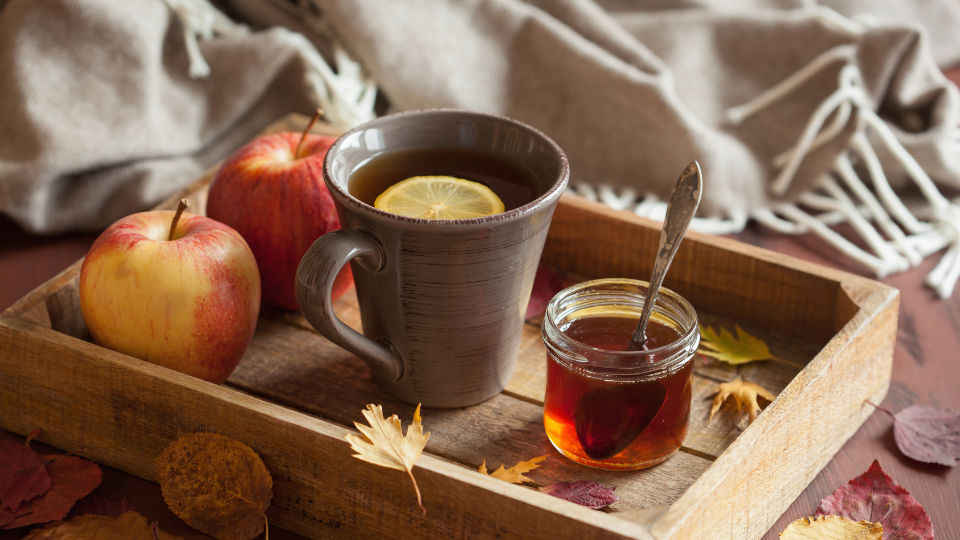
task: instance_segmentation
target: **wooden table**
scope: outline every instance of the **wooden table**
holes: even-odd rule
[[[960,409],[960,291],[948,300],[939,300],[932,291],[922,285],[923,279],[937,261],[933,258],[920,267],[883,281],[901,289],[901,312],[891,388],[883,405],[895,412],[912,404]],[[765,536],[765,540],[776,539],[789,522],[814,513],[820,501],[839,486],[865,471],[874,459],[878,459],[886,472],[923,504],[931,516],[938,540],[960,538],[960,469],[923,464],[905,457],[896,449],[892,429],[892,418],[878,411],[863,426],[807,488]],[[84,255],[97,234],[75,234],[52,237],[39,237],[25,233],[11,221],[0,215],[0,311]],[[186,538],[209,538],[190,529],[167,509],[155,484],[107,468],[104,485],[116,499],[123,495],[152,520],[159,520],[163,529]],[[787,237],[752,226],[734,238],[748,243],[826,265],[865,275],[861,269],[845,261],[831,248],[814,236]],[[274,528],[274,539],[300,539],[298,535]],[[960,68],[947,73],[955,81],[960,80]],[[0,540],[18,538],[10,533],[2,533]]]

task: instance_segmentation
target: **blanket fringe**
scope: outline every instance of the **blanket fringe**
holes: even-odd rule
[[[840,71],[838,89],[816,109],[795,145],[776,157],[772,163],[781,170],[769,187],[775,195],[784,195],[806,155],[836,137],[855,113],[858,124],[849,149],[838,157],[831,170],[822,178],[813,191],[800,195],[797,204],[781,204],[775,208],[756,211],[750,216],[777,231],[789,234],[815,233],[850,258],[864,265],[881,278],[916,266],[926,257],[947,247],[946,252],[937,266],[927,277],[926,282],[942,298],[950,297],[960,276],[960,206],[947,200],[922,168],[897,139],[891,129],[870,106],[858,68],[854,64],[850,45],[842,45],[820,55],[799,71],[748,103],[728,110],[728,120],[736,124],[787,95],[820,70],[840,60],[847,64]],[[920,221],[906,206],[891,188],[875,150],[866,135],[870,129],[922,192],[931,210],[931,222]],[[841,222],[849,223],[867,247],[862,249],[827,227]],[[855,159],[864,164],[868,178],[861,179],[852,165]],[[799,204],[822,214],[814,215],[800,209]]]
[[[789,235],[815,234],[852,260],[864,266],[880,278],[917,266],[928,256],[946,249],[939,263],[927,276],[926,283],[942,298],[950,298],[960,276],[960,203],[950,201],[942,195],[928,175],[897,139],[893,132],[871,107],[857,66],[853,64],[855,51],[852,45],[841,45],[819,55],[806,66],[749,102],[726,110],[727,121],[737,124],[785,97],[826,67],[842,62],[837,89],[817,107],[795,144],[775,157],[772,164],[780,171],[770,183],[770,191],[779,197],[786,193],[805,157],[837,137],[852,120],[859,122],[849,148],[841,154],[812,190],[799,196],[796,203],[785,203],[747,213],[734,211],[728,219],[696,218],[691,226],[694,230],[714,234],[740,233],[749,217],[775,231]],[[570,188],[573,192],[616,209],[630,210],[641,216],[660,221],[664,218],[668,204],[650,193],[640,196],[632,189],[577,183]],[[873,145],[866,136],[869,129],[918,187],[929,206],[921,217],[910,211],[891,187]],[[825,7],[819,15],[830,24],[844,24],[853,39],[863,34],[862,22],[848,21]],[[847,222],[865,246],[857,245],[829,227]],[[862,163],[866,178],[859,177],[853,162]]]
[[[328,64],[313,45],[303,35],[282,29],[290,45],[299,52],[306,66],[307,79],[318,106],[323,109],[327,120],[334,124],[347,128],[353,127],[375,118],[374,105],[377,90],[375,84],[358,63],[351,58],[337,41],[333,40],[335,70]],[[211,40],[215,35],[226,36],[237,36],[249,34],[249,28],[231,20],[218,10],[207,0],[164,0],[181,21],[188,56],[190,61],[189,74],[191,78],[204,78],[210,75],[211,71],[200,50],[198,39]],[[304,23],[312,25],[317,32],[326,34],[322,21],[308,20]]]

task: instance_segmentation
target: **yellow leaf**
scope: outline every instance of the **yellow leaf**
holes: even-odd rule
[[[355,422],[357,429],[364,435],[365,439],[349,433],[345,437],[356,453],[354,457],[375,465],[407,472],[411,479],[416,493],[418,504],[425,515],[426,511],[423,506],[418,486],[412,472],[412,467],[419,458],[429,437],[429,433],[424,434],[420,414],[420,404],[415,411],[412,424],[408,427],[406,436],[403,435],[401,423],[397,415],[392,415],[389,419],[384,418],[381,405],[368,404],[363,413],[370,426],[365,426]]]
[[[739,326],[735,325],[737,337],[733,336],[725,327],[720,327],[719,335],[712,327],[700,325],[701,339],[699,353],[734,365],[746,363],[757,360],[778,359],[771,354],[768,346],[763,340],[748,333]]]
[[[257,453],[248,446],[232,438],[212,433],[194,433],[183,436],[166,448],[157,459],[157,472],[164,500],[173,512],[191,526],[220,540],[249,540],[263,532],[266,524],[265,512],[272,498],[272,478]]]
[[[882,524],[865,521],[854,521],[844,517],[831,515],[811,518],[801,518],[789,524],[779,536],[780,540],[881,540],[883,529]]]
[[[709,422],[725,400],[732,395],[737,406],[738,414],[742,413],[744,405],[748,405],[749,422],[754,421],[761,410],[757,402],[758,396],[770,401],[774,400],[775,396],[767,390],[757,384],[743,381],[739,376],[732,381],[720,384],[710,412]]]
[[[488,473],[484,459],[479,469],[480,473],[486,475],[515,484],[521,484],[525,482],[531,482],[531,480],[523,475],[523,474],[539,467],[539,463],[545,460],[548,457],[545,455],[525,461],[521,461],[509,469],[504,469],[503,464],[492,473]]]
[[[109,517],[87,514],[75,517],[68,521],[57,521],[31,531],[23,540],[38,540],[46,538],[56,540],[94,540],[115,538],[125,540],[154,540],[154,532],[144,516],[132,510],[117,517]],[[175,537],[158,529],[159,540],[182,540],[181,537]]]

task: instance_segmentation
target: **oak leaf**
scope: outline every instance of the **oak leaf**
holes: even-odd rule
[[[115,538],[125,540],[177,540],[181,539],[163,531],[158,531],[158,539],[154,539],[154,533],[144,516],[133,510],[116,517],[110,517],[88,514],[78,516],[66,522],[60,521],[33,530],[22,540],[40,540],[47,538],[54,540],[94,540]]]
[[[426,514],[417,482],[412,473],[413,466],[421,455],[430,433],[423,433],[419,404],[414,412],[413,420],[407,430],[406,436],[403,435],[401,422],[396,414],[384,419],[381,405],[368,404],[362,413],[369,423],[369,427],[355,422],[357,429],[364,435],[365,439],[349,433],[345,437],[353,450],[357,452],[353,457],[375,465],[407,472],[414,486],[418,505],[423,513]]]
[[[533,481],[522,475],[539,467],[539,463],[545,460],[547,455],[536,457],[526,461],[521,461],[509,469],[505,469],[503,465],[491,473],[488,473],[484,459],[479,469],[479,473],[511,483],[520,484]]]
[[[736,338],[725,327],[719,327],[719,333],[709,326],[700,325],[701,340],[698,352],[702,355],[714,358],[730,364],[737,365],[759,360],[779,359],[772,355],[766,342],[759,338],[754,336],[742,329],[739,325],[734,325],[737,334]]]
[[[556,482],[539,490],[549,495],[572,502],[591,509],[599,509],[609,506],[619,499],[614,493],[616,486],[608,488],[594,481],[581,480],[574,482]]]
[[[26,445],[10,440],[0,441],[0,505],[17,514],[21,503],[43,494],[51,488],[51,479],[46,469],[47,461]]]
[[[940,409],[915,405],[902,410],[895,414],[885,408],[873,405],[894,418],[894,435],[897,446],[907,456],[919,461],[956,467],[960,452],[960,412],[949,409]]]
[[[754,421],[761,410],[757,402],[758,396],[770,401],[774,400],[775,396],[767,390],[757,384],[744,381],[739,377],[729,382],[719,384],[718,391],[712,405],[708,422],[712,421],[714,415],[726,399],[732,395],[737,406],[738,414],[741,414],[745,404],[747,407],[750,422]]]
[[[831,514],[844,516],[853,520],[875,521],[883,525],[884,537],[888,540],[934,540],[934,534],[931,520],[923,507],[907,491],[884,473],[876,459],[867,471],[839,488],[832,494],[823,500],[817,510],[817,515]]]
[[[883,540],[883,528],[880,524],[866,521],[855,521],[844,517],[831,515],[811,518],[801,518],[789,524],[779,536],[780,540]]]
[[[261,459],[250,447],[234,439],[213,433],[194,433],[183,436],[166,448],[157,459],[157,472],[164,500],[173,512],[191,526],[220,540],[249,540],[263,532],[266,521],[265,512],[269,506],[272,496],[272,479]]]
[[[51,487],[43,494],[20,505],[16,513],[8,511],[0,506],[0,529],[9,529],[27,525],[63,519],[77,500],[88,494],[100,484],[102,475],[101,471],[95,463],[75,456],[64,456],[47,463],[46,469],[51,479]]]

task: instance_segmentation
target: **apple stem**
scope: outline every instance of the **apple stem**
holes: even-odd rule
[[[311,129],[322,115],[324,111],[320,108],[317,108],[312,118],[303,132],[301,137],[296,148],[295,153],[294,159],[299,159],[301,156],[301,149],[304,142],[307,136]]]
[[[184,198],[180,200],[177,210],[172,220],[172,221],[168,238],[168,242],[174,240],[174,237],[178,222],[186,208],[190,206],[190,203],[188,199]]]

